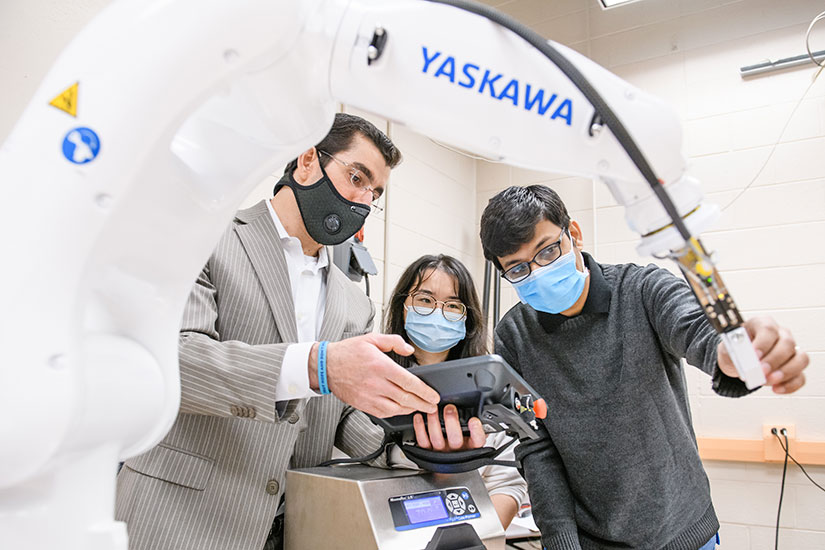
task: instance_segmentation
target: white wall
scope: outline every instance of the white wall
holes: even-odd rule
[[[791,329],[811,358],[806,388],[790,397],[779,397],[764,389],[745,399],[733,400],[714,396],[706,376],[691,369],[689,379],[695,429],[699,436],[761,439],[762,423],[794,423],[799,440],[825,440],[825,287],[825,161],[825,76],[808,91],[781,138],[782,129],[811,81],[815,69],[808,67],[742,81],[737,71],[743,65],[805,53],[804,35],[810,20],[825,8],[821,1],[719,0],[646,0],[604,12],[594,0],[566,0],[555,2],[516,0],[507,2],[486,2],[525,21],[544,35],[576,48],[635,85],[671,102],[684,121],[686,150],[693,174],[702,180],[707,199],[726,206],[756,176],[753,186],[725,211],[720,223],[704,235],[705,244],[719,252],[721,273],[745,315],[769,314]],[[636,237],[626,228],[621,210],[603,186],[481,162],[478,171],[478,212],[494,192],[509,185],[542,181],[558,190],[576,218],[584,221],[586,245],[601,262],[650,262],[635,254]],[[726,549],[772,549],[781,465],[706,462]],[[825,548],[825,495],[792,467],[783,503],[781,547],[806,550]],[[825,49],[825,27],[813,32],[812,50]],[[809,472],[823,485],[825,467],[809,467]],[[780,143],[761,171],[777,139]],[[515,303],[515,295],[509,290],[504,297]]]
[[[474,274],[476,281],[480,281],[477,269],[480,264],[479,258],[476,204],[476,169],[475,160],[447,149],[401,125],[392,123],[389,133],[404,155],[404,162],[394,170],[388,192],[387,215],[387,284],[384,295],[387,299],[404,269],[414,260],[425,254],[448,254],[462,261]]]

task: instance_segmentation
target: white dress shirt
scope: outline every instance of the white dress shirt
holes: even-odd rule
[[[310,389],[307,368],[309,355],[312,347],[318,338],[325,311],[326,277],[329,260],[326,246],[322,247],[317,257],[312,257],[304,255],[300,239],[289,235],[277,215],[269,200],[267,206],[281,241],[287,265],[295,312],[298,337],[299,343],[288,346],[282,365],[280,376],[275,389],[275,401],[284,401],[321,395]]]

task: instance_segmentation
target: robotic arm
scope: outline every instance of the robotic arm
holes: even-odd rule
[[[62,54],[0,151],[0,178],[6,195],[0,203],[2,315],[0,329],[0,540],[15,548],[126,548],[125,528],[111,519],[115,462],[156,445],[176,418],[180,387],[177,363],[177,325],[192,283],[234,211],[255,184],[325,136],[339,101],[359,107],[470,151],[521,167],[587,176],[603,181],[626,210],[627,224],[642,237],[638,251],[675,257],[716,329],[721,332],[749,388],[765,382],[737,310],[697,236],[718,214],[685,173],[679,122],[671,109],[575,52],[519,29],[488,8],[465,2],[431,2],[412,0],[243,0],[205,5],[195,0],[121,0],[103,11]],[[52,99],[78,82],[75,110],[54,108]]]
[[[712,258],[696,236],[719,216],[718,206],[705,204],[697,183],[685,174],[686,162],[681,151],[681,125],[672,110],[662,102],[637,89],[571,49],[546,40],[524,26],[487,7],[463,0],[437,0],[429,2],[354,4],[343,19],[332,59],[331,82],[333,94],[344,102],[406,124],[420,132],[499,161],[536,170],[579,175],[603,181],[624,210],[628,226],[642,237],[637,249],[641,255],[666,256],[675,259],[714,328],[721,335],[743,381],[752,390],[766,381],[744,326],[743,319],[715,267]],[[453,39],[458,28],[465,39]]]

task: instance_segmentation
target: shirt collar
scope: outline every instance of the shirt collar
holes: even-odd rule
[[[285,251],[288,254],[293,253],[297,258],[298,252],[303,258],[305,263],[315,263],[316,258],[308,259],[311,258],[303,254],[302,247],[298,238],[290,235],[285,228],[273,207],[270,200],[266,200],[267,207]],[[329,265],[327,246],[322,246],[319,252],[316,265],[314,266],[315,270],[323,269]]]
[[[583,257],[590,274],[590,280],[587,298],[580,314],[585,313],[607,313],[609,309],[611,294],[611,290],[607,282],[604,277],[601,267],[588,253],[582,252]],[[571,318],[560,314],[553,314],[537,311],[538,320],[541,325],[548,333],[556,330],[566,321]]]

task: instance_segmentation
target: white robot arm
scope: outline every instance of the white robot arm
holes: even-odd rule
[[[336,40],[331,67],[331,91],[341,101],[401,122],[426,134],[509,164],[545,171],[582,175],[604,181],[619,204],[625,206],[625,217],[630,228],[642,237],[637,249],[641,254],[666,255],[676,260],[711,322],[725,342],[741,378],[751,390],[765,383],[764,374],[744,328],[741,316],[701,242],[695,237],[719,216],[717,206],[705,204],[698,184],[685,174],[686,163],[681,150],[681,126],[673,111],[659,100],[635,88],[573,50],[547,40],[492,9],[466,0],[435,0],[431,2],[354,3],[346,13]]]
[[[686,177],[679,120],[667,106],[564,46],[549,43],[564,71],[520,35],[466,9],[488,10],[466,2],[441,3],[410,0],[242,0],[204,4],[195,0],[120,0],[101,13],[63,53],[0,151],[4,200],[0,202],[2,318],[0,328],[0,539],[11,548],[126,548],[125,529],[111,520],[116,461],[149,449],[161,439],[176,417],[180,388],[177,363],[178,322],[193,280],[240,202],[256,183],[320,140],[331,125],[338,101],[360,107],[462,148],[518,166],[593,177],[605,182],[625,210],[629,226],[642,236],[639,252],[674,255],[712,321],[733,348],[749,387],[765,383],[737,312],[696,235],[714,219],[717,210],[704,204],[698,186]],[[614,111],[649,162],[662,187],[654,191],[615,136],[624,136],[609,113]],[[49,105],[54,97],[77,82],[76,113]],[[571,82],[571,66],[592,89]],[[605,103],[594,108],[593,88]]]

